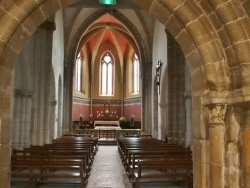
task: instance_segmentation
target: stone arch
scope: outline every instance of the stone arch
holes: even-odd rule
[[[199,98],[207,94],[204,98],[206,103],[220,102],[224,103],[229,88],[229,82],[232,81],[233,85],[232,89],[241,89],[241,84],[244,88],[249,86],[249,44],[248,40],[249,28],[249,20],[245,15],[247,10],[243,11],[243,5],[247,5],[248,1],[234,1],[235,5],[239,5],[236,10],[230,5],[231,1],[226,2],[226,4],[222,1],[213,1],[212,5],[216,11],[201,8],[205,1],[155,1],[129,0],[148,12],[155,18],[165,25],[167,29],[175,38],[180,45],[184,53],[192,78],[193,98],[197,101],[192,108],[197,112],[201,111],[200,105],[202,102]],[[12,101],[11,98],[13,91],[13,72],[16,58],[19,54],[25,42],[37,28],[38,26],[58,10],[81,0],[61,1],[53,1],[49,0],[37,1],[15,1],[7,0],[3,3],[2,1],[0,8],[2,15],[0,19],[1,26],[0,37],[0,74],[2,78],[0,81],[0,99],[1,139],[1,152],[6,153],[10,153],[10,130],[6,128],[10,123]],[[1,161],[4,161],[1,167],[1,178],[8,181],[9,163],[9,156],[1,156]],[[249,97],[244,97],[244,95],[249,95],[249,91],[243,89],[239,92],[235,91],[232,96],[234,98],[234,93],[238,95],[233,102],[249,101]],[[222,23],[221,35],[217,34],[217,29],[215,23],[211,22],[214,14],[218,15]],[[206,181],[199,180],[195,176],[195,182],[199,182],[198,187],[206,187]],[[226,30],[229,37],[222,38]],[[244,78],[242,84],[238,81],[240,77]],[[3,187],[8,187],[8,183],[3,182]],[[229,46],[226,51],[221,49],[225,46]],[[242,19],[238,19],[237,15],[242,14]],[[197,141],[196,144],[204,145],[204,143]],[[229,67],[229,58],[233,59]],[[233,44],[233,46],[226,45],[227,42]],[[238,36],[231,32],[240,33]],[[198,138],[199,133],[193,135]],[[199,125],[200,121],[193,122]],[[245,27],[241,26],[245,22]],[[231,51],[234,55],[230,56]],[[228,11],[229,15],[224,13]],[[237,14],[229,14],[233,12]]]

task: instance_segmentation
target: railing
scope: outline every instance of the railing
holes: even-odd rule
[[[105,130],[87,129],[74,129],[72,132],[64,134],[66,136],[82,136],[93,137],[97,137],[100,139],[116,139],[122,137],[134,137],[151,136],[151,135],[143,133],[141,129],[129,129],[113,130],[115,129],[109,130]]]

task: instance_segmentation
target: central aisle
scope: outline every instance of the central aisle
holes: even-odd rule
[[[118,152],[117,146],[99,146],[99,150],[96,155],[93,164],[90,176],[88,180],[87,188],[132,188],[132,185],[128,178],[126,173],[122,165]]]

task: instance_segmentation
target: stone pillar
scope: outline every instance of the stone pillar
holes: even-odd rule
[[[161,115],[160,116],[159,128],[161,130],[157,131],[160,133],[159,138],[159,139],[164,140],[166,139],[166,133],[167,129],[166,125],[167,127],[166,122],[167,124],[166,118],[167,108],[167,104],[166,102],[164,103],[159,103],[160,110],[159,108],[159,110]]]
[[[63,115],[64,113],[63,120],[63,134],[67,132],[72,130],[72,102],[73,80],[73,74],[74,68],[73,63],[68,63],[65,65],[64,74],[64,90],[63,88],[64,94],[63,96],[64,98],[63,102],[64,100],[63,106],[64,104],[64,110]]]
[[[35,56],[34,63],[35,61],[34,70],[35,74],[34,75],[34,95],[33,100],[34,104],[34,128],[32,134],[32,144],[37,145],[42,145],[48,141],[44,139],[49,137],[45,134],[49,124],[49,114],[50,90],[50,84],[52,65],[51,59],[52,57],[52,44],[53,32],[55,29],[55,23],[51,21],[46,21],[38,29],[35,34],[35,45],[34,58]]]
[[[55,129],[56,122],[55,121],[56,119],[55,114],[57,102],[56,100],[52,100],[51,102],[50,100],[50,110],[49,125],[49,142],[50,142],[54,139]]]
[[[250,186],[250,109],[249,107],[245,107],[247,108],[244,108],[245,114],[244,112],[245,117],[242,128],[242,141],[241,139],[242,145],[241,161],[242,163],[242,183],[243,183],[242,187],[244,187],[249,188]]]
[[[210,162],[209,168],[210,166],[210,187],[213,188],[221,188],[225,186],[224,177],[225,163],[224,159],[225,153],[225,132],[224,119],[227,107],[227,105],[223,104],[213,104],[205,106],[208,119],[209,129],[209,144],[210,150],[209,154]]]
[[[240,169],[240,146],[240,134],[242,121],[244,112],[243,111],[241,107],[233,106],[229,106],[227,112],[225,120],[226,128],[225,126],[226,132],[226,136],[225,157],[225,187],[232,188],[239,188],[240,186],[240,178],[241,174]]]
[[[29,91],[15,90],[14,99],[14,109],[12,119],[12,148],[22,148],[30,145],[30,134],[31,116],[30,118],[31,112],[32,96],[32,92]]]
[[[19,134],[20,124],[20,120],[19,116],[21,109],[20,111],[21,105],[21,101],[19,96],[15,90],[14,101],[14,107],[12,119],[12,125],[11,129],[12,133],[12,140],[11,145],[12,143],[12,148],[19,148]]]
[[[11,149],[10,145],[11,141],[11,116],[13,99],[12,99],[14,78],[13,73],[14,67],[11,66],[6,66],[8,62],[8,65],[12,65],[12,63],[7,60],[0,59],[0,187],[3,188],[9,188],[10,186],[10,159]]]

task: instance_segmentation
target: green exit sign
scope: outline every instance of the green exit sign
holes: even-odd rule
[[[116,0],[99,0],[99,4],[106,5],[116,5]]]

